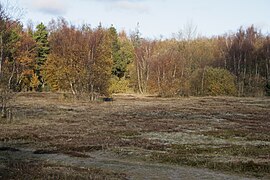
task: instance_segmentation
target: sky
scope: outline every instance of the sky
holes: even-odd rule
[[[35,25],[41,22],[47,24],[52,19],[56,19],[59,17],[63,17],[69,22],[75,25],[80,25],[84,23],[90,24],[92,27],[96,27],[100,22],[104,27],[109,27],[113,24],[118,31],[124,30],[129,33],[135,30],[139,22],[139,30],[143,37],[154,38],[164,37],[168,38],[189,26],[197,27],[197,33],[202,36],[213,36],[236,31],[241,26],[246,27],[253,24],[265,34],[270,32],[270,0],[0,0],[4,2],[6,1],[22,9],[24,13],[20,20],[25,24],[31,19]]]

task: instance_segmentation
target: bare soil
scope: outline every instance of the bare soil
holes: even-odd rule
[[[114,101],[110,102],[97,101],[93,103],[86,100],[70,99],[65,93],[22,93],[15,96],[12,105],[12,120],[0,119],[0,179],[119,179],[238,179],[270,179],[270,98],[264,98],[204,97],[174,98],[167,99],[163,98],[124,94],[114,96]]]

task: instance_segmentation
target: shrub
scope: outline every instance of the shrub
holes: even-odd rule
[[[109,89],[110,93],[125,93],[129,91],[130,91],[129,85],[129,81],[123,78],[119,79],[119,78],[114,76],[114,77],[111,78],[110,83],[110,87]]]
[[[192,77],[191,80],[191,85],[193,94],[198,95],[208,95],[212,96],[223,95],[236,95],[237,89],[236,91],[235,78],[228,70],[225,69],[208,67],[208,68],[198,70],[194,72]]]

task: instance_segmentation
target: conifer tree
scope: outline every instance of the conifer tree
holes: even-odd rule
[[[127,41],[129,40],[120,40],[116,30],[112,25],[109,29],[111,41],[112,41],[112,53],[113,61],[112,74],[116,76],[120,79],[120,78],[124,77],[127,71],[128,63],[129,65],[134,57],[133,56],[132,48],[130,48],[131,44]]]
[[[34,38],[37,44],[37,53],[35,63],[35,74],[37,75],[39,82],[38,90],[41,91],[43,86],[44,86],[44,80],[42,76],[44,69],[43,67],[46,61],[50,50],[48,38],[48,32],[45,25],[42,23],[41,23],[35,28],[37,29],[34,33]]]

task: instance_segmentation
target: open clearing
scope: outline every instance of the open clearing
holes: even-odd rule
[[[66,99],[64,94],[38,93],[22,93],[17,95],[16,99],[13,103],[13,120],[0,120],[0,179],[38,179],[42,178],[51,179],[177,179],[252,179],[261,178],[266,179],[270,178],[270,98],[203,97],[178,98],[170,99],[132,95],[116,95],[113,102],[99,102],[91,103],[86,101]]]

